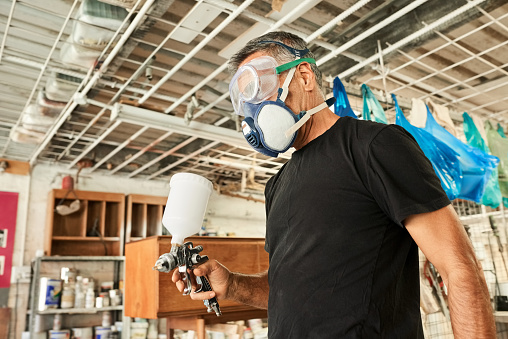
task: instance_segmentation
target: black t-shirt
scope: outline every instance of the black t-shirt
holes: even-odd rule
[[[265,190],[267,217],[266,249],[270,257],[269,280],[270,287],[268,313],[269,338],[423,338],[419,306],[418,250],[416,245],[401,222],[410,215],[437,210],[450,203],[430,163],[410,134],[400,127],[342,117],[326,132],[298,151],[268,183]]]

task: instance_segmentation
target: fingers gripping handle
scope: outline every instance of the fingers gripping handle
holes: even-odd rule
[[[198,255],[203,249],[202,245],[194,247],[190,241],[181,245],[173,245],[170,252],[160,256],[152,269],[162,272],[167,273],[171,272],[174,268],[178,267],[180,278],[184,285],[183,295],[188,295],[192,292],[193,282],[189,270],[208,261],[208,257]],[[215,297],[203,301],[206,307],[208,312],[215,312],[218,317],[222,314],[217,299]],[[196,292],[203,292],[212,291],[211,285],[205,277],[196,276],[195,280],[197,285]]]
[[[213,298],[206,300],[203,301],[209,313],[215,312],[217,316],[223,315],[222,314],[218,302],[215,296]],[[197,276],[196,279],[198,286],[199,286],[196,292],[201,292],[212,291],[211,285],[210,284],[206,277],[201,277]]]

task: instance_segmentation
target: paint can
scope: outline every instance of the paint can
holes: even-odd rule
[[[104,339],[108,338],[109,334],[111,331],[111,327],[106,327],[98,326],[96,327],[95,328],[95,339]]]
[[[56,330],[50,330],[49,333],[49,339],[69,339],[70,337],[70,330],[60,330],[54,331]]]
[[[58,279],[53,279],[46,277],[41,277],[40,280],[39,296],[38,305],[38,310],[42,311],[53,308],[58,308],[60,301],[62,290],[62,281]]]

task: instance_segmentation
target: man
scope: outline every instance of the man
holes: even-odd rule
[[[242,125],[244,136],[254,148],[264,154],[275,156],[292,146],[296,149],[291,158],[267,184],[265,192],[267,217],[266,246],[270,259],[270,270],[254,275],[234,274],[215,260],[193,270],[196,275],[207,275],[214,291],[190,294],[194,300],[210,299],[214,296],[268,309],[269,338],[423,338],[419,306],[418,246],[439,271],[449,291],[449,305],[455,338],[495,338],[495,329],[491,305],[482,270],[463,227],[440,185],[431,165],[412,137],[400,127],[336,116],[329,110],[320,87],[321,75],[303,40],[286,32],[274,32],[252,40],[230,60],[230,66],[236,73],[229,88],[235,110],[246,117]],[[172,278],[179,289],[184,287],[176,271]]]

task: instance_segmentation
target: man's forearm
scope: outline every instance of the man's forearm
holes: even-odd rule
[[[479,339],[488,338],[496,338],[496,331],[492,307],[490,302],[490,298],[481,267],[479,263],[475,271],[462,270],[464,273],[449,277],[447,284],[449,295],[449,305],[454,335],[456,339],[467,338],[475,338]]]
[[[227,299],[233,300],[239,302],[262,309],[268,309],[268,296],[269,292],[268,277],[268,271],[252,275],[247,275],[239,273],[233,273],[231,284],[228,290]]]

